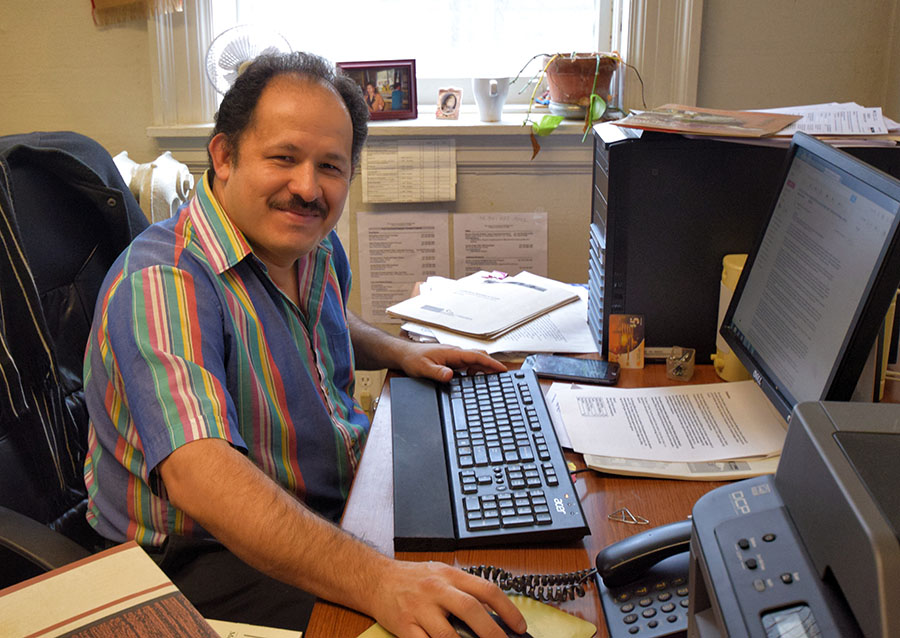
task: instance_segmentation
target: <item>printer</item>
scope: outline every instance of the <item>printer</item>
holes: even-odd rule
[[[817,636],[883,638],[900,635],[900,410],[900,405],[827,401],[802,403],[795,408],[776,473],[721,486],[698,500],[693,509],[689,575],[691,588],[687,636],[701,638],[750,636],[803,638]]]

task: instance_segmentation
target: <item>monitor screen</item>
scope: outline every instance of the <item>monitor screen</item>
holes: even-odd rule
[[[723,337],[786,420],[797,402],[817,400],[849,400],[900,281],[900,252],[897,239],[900,208],[900,182],[841,151],[802,133],[793,138],[782,185],[763,231],[748,259],[721,327]]]

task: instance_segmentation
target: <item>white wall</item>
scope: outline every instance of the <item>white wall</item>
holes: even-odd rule
[[[834,101],[854,101],[867,106],[883,106],[889,116],[900,120],[900,12],[897,0],[756,0],[749,2],[730,0],[704,0],[699,77],[698,106],[714,108],[760,108]]]

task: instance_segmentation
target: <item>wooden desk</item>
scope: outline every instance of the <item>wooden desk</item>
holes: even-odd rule
[[[605,546],[648,528],[608,520],[607,515],[623,507],[648,519],[652,527],[687,518],[698,497],[723,483],[621,477],[593,472],[577,473],[575,485],[592,533],[577,543],[512,548],[420,553],[397,552],[396,558],[419,561],[438,560],[457,566],[492,564],[516,573],[549,573],[570,572],[592,567],[597,552]],[[393,555],[392,453],[391,449],[389,384],[386,382],[373,422],[369,439],[348,502],[342,523],[343,527],[388,555]],[[327,602],[320,602],[315,605],[305,638],[355,638],[374,622],[371,618]],[[608,636],[595,586],[591,584],[584,598],[559,604],[560,609],[597,624],[599,636]],[[641,370],[623,370],[619,385],[623,387],[646,387],[679,384],[666,378],[664,365],[654,363]],[[698,365],[692,383],[719,382],[711,365]],[[570,453],[568,457],[582,469],[584,465],[580,455]]]

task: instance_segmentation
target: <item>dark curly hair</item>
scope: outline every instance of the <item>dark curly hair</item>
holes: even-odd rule
[[[337,69],[324,58],[310,53],[294,52],[288,54],[264,55],[258,57],[241,72],[233,85],[225,95],[215,116],[215,126],[210,136],[210,140],[221,132],[237,158],[240,138],[251,122],[254,111],[263,91],[272,79],[280,75],[293,74],[324,83],[334,88],[342,98],[350,114],[353,131],[351,158],[353,168],[358,167],[362,149],[368,134],[368,109],[361,89],[357,83]],[[207,151],[210,173],[215,175],[211,154]]]

